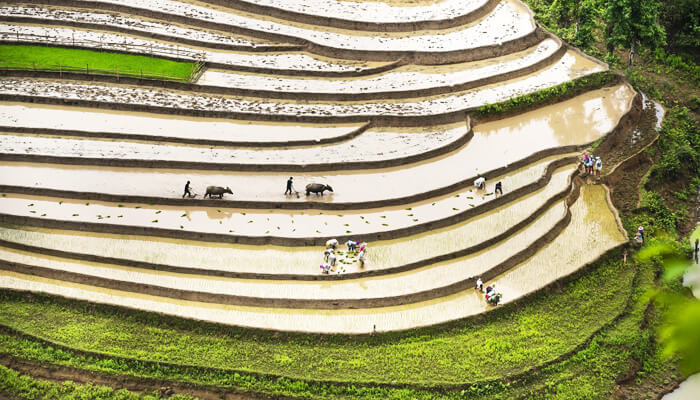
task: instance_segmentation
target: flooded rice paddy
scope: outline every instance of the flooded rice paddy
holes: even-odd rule
[[[283,196],[287,174],[275,173],[233,173],[113,168],[56,166],[0,162],[0,184],[116,194],[167,197],[181,196],[184,182],[192,181],[195,191],[202,193],[207,185],[230,186],[236,200],[293,201],[312,200],[338,202],[363,202],[414,195],[450,185],[528,157],[533,153],[549,148],[589,143],[605,135],[630,108],[634,93],[628,85],[622,85],[589,92],[570,100],[497,122],[484,124],[474,128],[475,134],[468,144],[449,154],[424,162],[396,168],[357,171],[295,174],[295,188],[302,191],[306,184],[314,182],[330,184],[335,192],[321,196]],[[119,185],[105,185],[104,182],[119,182]]]
[[[379,23],[395,23],[416,22],[454,18],[468,14],[486,5],[487,0],[441,0],[424,3],[398,0],[378,1],[359,1],[333,0],[329,1],[311,0],[247,0],[247,2],[303,14],[334,18],[339,18],[353,21]]]
[[[152,136],[155,141],[169,138],[199,140],[213,140],[225,142],[239,142],[262,143],[273,142],[282,143],[292,141],[316,141],[340,138],[362,128],[363,124],[316,124],[270,123],[195,117],[171,116],[147,113],[87,109],[80,107],[72,107],[41,105],[22,103],[0,102],[0,126],[79,131],[88,133],[93,132],[97,138],[103,132],[126,135]]]
[[[165,23],[160,21],[122,15],[122,14],[79,10],[63,8],[46,7],[27,5],[5,5],[0,7],[0,17],[18,17],[39,19],[49,21],[90,23],[127,29],[134,32],[148,36],[155,34],[170,36],[176,39],[191,39],[206,43],[212,43],[254,48],[261,45],[279,45],[279,43],[270,42],[259,39],[236,35],[221,31],[216,31],[180,26],[171,22]]]
[[[297,310],[215,305],[102,289],[84,285],[73,284],[8,272],[0,272],[0,286],[24,290],[38,291],[102,303],[114,304],[191,318],[234,325],[293,331],[361,333],[407,329],[418,326],[430,325],[484,312],[489,308],[481,296],[471,289],[446,297],[407,305],[372,309],[342,310]],[[617,228],[613,214],[607,207],[604,190],[598,187],[583,186],[581,198],[572,206],[572,220],[570,225],[542,251],[495,281],[499,290],[504,294],[504,301],[508,302],[525,294],[542,287],[594,260],[598,255],[626,240]],[[559,259],[561,255],[571,253],[581,256],[570,265]],[[579,240],[583,232],[591,240]],[[587,235],[592,230],[597,236]],[[532,274],[539,267],[539,274]]]
[[[322,260],[323,247],[292,247],[213,244],[152,238],[103,235],[85,236],[78,233],[0,228],[0,236],[10,241],[73,252],[93,254],[175,266],[248,273],[318,275],[318,265]],[[556,171],[548,185],[529,195],[458,224],[424,233],[393,240],[371,242],[365,268],[360,268],[355,258],[340,254],[339,265],[343,267],[345,273],[392,268],[465,249],[502,234],[532,214],[549,199],[566,188],[573,167],[567,167]],[[406,221],[415,217],[413,210],[397,211],[396,222],[402,214]],[[325,221],[342,220],[347,217],[329,214]],[[557,212],[550,212],[545,220],[555,223]],[[449,196],[444,199],[452,202],[461,202],[464,197]],[[22,212],[40,217],[42,213],[31,213],[33,207],[26,207]],[[445,206],[442,213],[455,213]],[[151,210],[149,218],[160,215]],[[115,218],[93,220],[112,222]],[[81,208],[85,211],[94,205],[90,204]],[[212,216],[224,217],[212,210]],[[437,212],[437,216],[446,216]],[[363,239],[359,234],[357,240]]]
[[[267,75],[238,73],[231,71],[207,69],[196,83],[200,85],[217,86],[258,90],[271,90],[285,92],[318,93],[385,93],[399,91],[406,91],[458,85],[519,70],[546,59],[556,53],[561,45],[552,39],[546,39],[536,46],[520,52],[500,57],[479,61],[438,66],[423,66],[409,65],[400,67],[381,74],[347,79],[338,78],[330,79],[296,78]]]
[[[321,103],[257,99],[229,96],[201,95],[175,91],[122,85],[88,84],[80,82],[5,78],[0,80],[0,93],[8,95],[27,95],[76,100],[90,100],[102,102],[152,106],[205,111],[246,113],[250,114],[290,116],[363,118],[373,116],[423,116],[462,111],[501,101],[557,85],[576,78],[605,70],[606,66],[598,63],[570,49],[558,62],[530,75],[449,95],[414,99],[372,102]],[[631,101],[632,88],[622,89],[628,92]]]
[[[495,199],[492,183],[486,190],[478,190],[474,187],[438,198],[393,208],[373,209],[349,212],[269,210],[264,211],[226,208],[138,205],[80,201],[8,194],[0,198],[0,210],[6,214],[70,221],[106,223],[127,226],[152,227],[199,232],[263,237],[268,236],[300,238],[320,236],[345,236],[349,234],[363,235],[399,229],[450,217]],[[506,176],[498,178],[509,191],[532,184],[543,175],[549,162],[545,161]],[[549,184],[561,188],[566,182],[567,176],[572,170],[568,168],[559,171]]]
[[[81,47],[108,50],[125,51],[129,53],[173,57],[190,60],[204,59],[209,62],[227,65],[233,68],[239,67],[278,70],[318,71],[329,72],[354,72],[386,65],[386,62],[331,59],[302,52],[275,52],[255,53],[236,51],[215,50],[207,48],[178,44],[152,39],[145,39],[135,36],[110,32],[63,27],[55,27],[10,23],[1,23],[0,28],[0,39],[15,40],[17,35],[30,35],[23,38],[30,42],[72,45],[75,40],[80,42]]]
[[[0,259],[7,261],[43,267],[58,271],[72,272],[92,277],[164,287],[181,290],[262,298],[307,299],[343,300],[348,299],[370,299],[405,295],[444,287],[467,278],[477,276],[490,269],[531,245],[553,226],[564,214],[566,206],[561,202],[534,222],[523,231],[494,246],[488,248],[474,255],[401,273],[381,276],[355,279],[330,281],[285,281],[250,279],[232,279],[160,272],[109,265],[66,260],[54,257],[40,256],[0,247]],[[341,264],[336,267],[338,274],[346,267]],[[317,263],[323,262],[320,256]]]
[[[358,162],[396,160],[437,150],[455,143],[466,138],[468,127],[463,123],[448,126],[428,127],[413,129],[370,129],[349,140],[334,144],[289,148],[227,148],[207,146],[179,145],[170,145],[151,142],[138,142],[110,139],[91,140],[93,139],[49,136],[3,134],[0,130],[0,153],[43,155],[58,157],[81,157],[101,159],[132,160],[165,160],[169,161],[259,165],[274,164],[332,164],[344,162]],[[309,131],[322,130],[322,128],[310,128]],[[280,126],[280,131],[287,127]],[[253,128],[261,128],[265,125]]]
[[[469,49],[489,45],[498,44],[525,36],[536,28],[534,21],[528,9],[521,3],[509,0],[501,2],[490,14],[472,24],[444,30],[391,33],[383,32],[363,32],[343,30],[314,25],[308,25],[252,14],[248,14],[236,10],[205,4],[164,0],[151,0],[147,2],[136,0],[119,0],[118,3],[141,9],[153,10],[170,14],[235,26],[261,32],[289,36],[327,47],[340,49],[383,52],[392,49],[408,52],[439,52]],[[100,0],[101,3],[114,3],[114,0]]]

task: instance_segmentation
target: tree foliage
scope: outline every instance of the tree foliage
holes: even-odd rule
[[[637,47],[648,48],[653,48],[666,45],[666,36],[664,28],[659,23],[660,2],[656,0],[606,0],[605,17],[607,23],[606,34],[608,45],[608,52],[612,51],[615,45],[630,50],[630,66],[632,63],[634,54]]]
[[[676,0],[664,2],[661,8],[660,17],[662,23],[667,33],[669,45],[672,49],[681,50],[695,55],[697,63],[698,52],[700,49],[700,1],[696,0]]]

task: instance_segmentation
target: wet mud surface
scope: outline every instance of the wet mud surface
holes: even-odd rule
[[[487,16],[471,26],[454,28],[450,31],[440,31],[437,35],[430,32],[387,33],[373,34],[350,32],[271,19],[266,19],[258,15],[244,13],[209,5],[203,5],[165,0],[152,0],[147,3],[135,0],[121,0],[118,4],[169,14],[188,17],[194,19],[230,25],[257,32],[275,35],[280,38],[292,37],[330,48],[380,52],[392,48],[407,52],[411,51],[428,52],[462,50],[490,44],[496,44],[522,37],[536,28],[530,12],[521,4],[508,1],[502,2]],[[111,1],[101,0],[102,3],[115,3]]]
[[[45,233],[29,230],[20,231],[11,229],[2,231],[6,240],[44,247],[83,253],[87,249],[82,245],[87,241],[92,244],[86,248],[93,254],[102,254],[112,257],[201,269],[209,269],[239,273],[278,275],[282,274],[303,275],[319,275],[318,265],[323,259],[323,246],[304,247],[253,246],[197,243],[182,241],[171,242],[163,239],[122,236],[114,237],[96,234],[94,238],[49,231]],[[481,213],[465,222],[398,240],[369,241],[371,249],[367,256],[367,263],[363,269],[357,263],[356,255],[347,252],[343,245],[338,252],[338,268],[333,272],[347,274],[381,270],[392,270],[405,265],[418,263],[422,265],[421,261],[457,252],[503,235],[512,227],[520,226],[532,216],[539,216],[538,210],[559,192],[565,190],[571,168],[566,168],[557,172],[545,187],[529,195],[488,212]],[[414,210],[395,210],[393,220],[399,222],[402,218],[409,225],[416,215]],[[426,212],[442,216],[457,212],[449,209],[449,203],[439,211],[430,203],[425,205]],[[455,196],[446,197],[445,201],[458,205],[464,201],[474,201],[463,195],[459,198]],[[339,217],[331,214],[325,221],[342,220],[353,215]],[[380,221],[386,221],[381,217],[393,212],[388,210],[374,215]],[[224,217],[220,214],[212,212],[212,216]],[[31,215],[32,210],[24,210]],[[228,260],[238,260],[234,264]],[[292,218],[303,216],[296,214]],[[363,239],[358,235],[357,240]]]
[[[454,216],[472,208],[478,207],[494,199],[493,187],[490,183],[486,190],[478,190],[474,187],[438,198],[394,208],[372,209],[336,214],[312,210],[299,212],[289,211],[263,211],[225,208],[171,207],[93,202],[11,195],[0,198],[0,208],[3,214],[7,214],[91,223],[115,224],[125,226],[137,226],[211,233],[264,237],[268,236],[296,238],[323,237],[342,237],[355,235],[367,238],[371,234],[402,229]],[[544,173],[549,161],[497,178],[510,191],[534,184]],[[560,188],[572,169],[568,168],[558,172],[549,183]]]
[[[384,63],[366,62],[355,60],[331,60],[301,52],[283,52],[253,53],[217,50],[188,46],[122,34],[64,27],[53,27],[2,23],[0,27],[0,39],[15,40],[18,35],[35,35],[34,39],[28,36],[21,38],[30,43],[52,43],[58,45],[72,46],[75,38],[81,47],[120,51],[137,54],[173,57],[184,60],[199,60],[203,58],[210,63],[233,68],[254,68],[278,71],[288,70],[292,71],[355,72],[365,69],[371,69],[384,65]]]
[[[269,118],[274,115],[277,121],[283,117],[294,117],[297,121],[306,118],[336,120],[340,118],[366,121],[368,116],[397,117],[425,116],[458,112],[506,100],[512,97],[551,87],[575,78],[604,70],[604,66],[586,58],[573,51],[568,51],[558,63],[534,73],[523,77],[450,95],[399,101],[346,103],[308,103],[280,101],[275,102],[253,99],[201,94],[197,96],[170,90],[161,90],[118,85],[86,84],[81,82],[17,79],[5,78],[0,80],[0,95],[11,96],[23,96],[68,100],[78,103],[88,100],[100,104],[124,104],[135,108],[139,106],[158,107],[184,112],[254,115],[258,118]]]
[[[365,332],[394,330],[438,323],[484,312],[489,308],[477,293],[471,290],[438,299],[407,305],[366,310],[294,310],[260,309],[255,307],[210,305],[188,301],[181,301],[61,282],[3,271],[0,280],[0,285],[17,289],[57,293],[64,296],[149,310],[191,318],[200,319],[229,324],[284,330],[358,333]],[[607,207],[603,189],[584,186],[582,195],[572,208],[572,219],[568,227],[542,251],[494,282],[504,294],[504,302],[511,301],[574,271],[623,241],[613,216]],[[552,256],[563,252],[581,255],[572,266],[552,262]],[[583,241],[576,239],[581,230],[587,231],[594,230],[597,237]],[[546,264],[545,273],[533,274],[533,269]],[[512,290],[513,295],[506,294],[505,289]]]
[[[116,27],[150,36],[157,34],[171,37],[176,41],[180,39],[191,39],[206,44],[219,44],[223,43],[232,46],[246,47],[253,48],[259,46],[281,45],[279,43],[269,42],[258,39],[240,36],[220,31],[214,31],[181,26],[175,24],[123,15],[116,13],[85,12],[81,10],[73,9],[24,5],[5,5],[0,8],[0,16],[6,18],[28,18],[40,20],[45,23],[47,21],[69,23],[73,22],[88,23]],[[8,31],[13,32],[12,27]]]
[[[347,93],[351,94],[396,92],[429,89],[442,86],[454,86],[494,76],[510,73],[542,61],[554,55],[559,50],[559,44],[552,39],[546,39],[535,47],[514,54],[487,60],[438,66],[419,66],[413,65],[403,66],[378,75],[349,79],[318,79],[286,78],[272,76],[245,74],[213,69],[206,70],[198,80],[197,85],[214,86],[255,90],[272,90],[286,92],[315,93]]]
[[[330,169],[334,163],[383,161],[404,158],[434,151],[464,139],[468,132],[468,128],[461,124],[456,126],[440,127],[409,130],[392,130],[388,128],[380,130],[369,129],[353,139],[337,144],[313,146],[300,148],[242,149],[231,149],[208,146],[165,145],[156,143],[130,142],[119,140],[92,140],[84,138],[69,138],[65,137],[3,134],[0,128],[0,153],[31,155],[42,155],[54,157],[72,157],[123,160],[161,160],[191,163],[209,163],[262,165],[283,164],[327,164]],[[312,128],[307,131],[324,131]],[[283,125],[279,130],[286,130]]]
[[[301,0],[284,1],[274,0],[246,0],[247,3],[277,8],[298,13],[322,17],[339,18],[354,21],[380,23],[396,23],[415,22],[453,18],[473,12],[486,4],[487,0],[445,0],[424,4],[412,2],[372,1],[323,1],[315,0],[311,1]]]
[[[314,182],[329,184],[335,191],[331,194],[305,196],[302,191],[300,198],[283,195],[288,174],[242,173],[231,173],[161,170],[47,166],[34,164],[0,163],[0,183],[7,185],[62,189],[66,190],[163,197],[182,196],[181,188],[187,180],[192,181],[195,192],[203,193],[207,185],[231,186],[235,200],[353,202],[365,202],[412,195],[451,185],[462,180],[473,179],[478,175],[505,166],[541,150],[569,145],[581,145],[594,141],[612,129],[620,118],[628,111],[633,94],[629,86],[622,85],[590,92],[576,98],[512,118],[476,126],[474,136],[466,146],[447,155],[409,166],[368,171],[352,171],[321,174],[311,173],[295,176],[295,190],[303,191],[306,184]],[[104,186],[105,181],[120,182],[119,186]]]
[[[125,140],[130,137],[151,138],[155,140],[173,139],[177,140],[212,141],[255,144],[264,145],[271,143],[281,144],[300,141],[317,142],[333,140],[344,141],[353,133],[361,129],[364,124],[315,124],[267,123],[221,119],[158,115],[149,113],[123,112],[104,110],[89,110],[77,107],[45,106],[22,103],[0,102],[0,125],[7,128],[48,129],[83,132],[86,136],[99,138],[106,133],[122,135]]]

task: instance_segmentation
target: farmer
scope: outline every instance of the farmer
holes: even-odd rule
[[[331,239],[326,242],[326,248],[335,249],[337,249],[336,248],[338,244],[339,243],[337,239]]]
[[[357,244],[359,243],[352,240],[348,240],[346,243],[346,244],[348,251],[355,251]]]
[[[602,169],[602,161],[600,157],[598,156],[595,161],[595,171],[596,177],[600,177],[600,173]]]
[[[331,268],[332,267],[328,264],[321,264],[320,267],[322,273],[324,274],[328,274]]]
[[[366,249],[363,247],[360,252],[358,258],[359,263],[361,268],[364,268],[365,265]]]
[[[289,177],[288,181],[287,179],[285,195],[289,194],[290,195],[294,194],[293,193],[293,177]]]
[[[190,186],[190,181],[187,181],[187,182],[184,188],[184,192],[182,198],[186,197],[185,196],[191,197],[195,196],[191,193]]]
[[[337,258],[335,254],[331,251],[328,258],[328,263],[329,263],[331,267],[335,267],[336,262]]]
[[[480,291],[481,292],[483,292],[483,282],[481,278],[478,278],[476,282],[476,289]]]
[[[334,250],[329,248],[329,249],[324,250],[324,259],[327,263],[329,260],[330,255],[334,253]]]
[[[503,192],[502,191],[502,182],[500,181],[496,183],[495,188],[495,193],[496,197],[498,197],[502,196]]]
[[[474,181],[474,185],[479,189],[484,189],[486,180],[484,177],[479,177]]]

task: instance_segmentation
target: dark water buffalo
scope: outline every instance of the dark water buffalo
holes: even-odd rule
[[[225,188],[217,186],[208,186],[204,195],[204,198],[209,197],[209,198],[213,198],[213,196],[218,196],[219,198],[223,198],[224,193],[233,194],[230,188],[228,187]]]
[[[327,190],[331,192],[333,192],[333,190],[331,186],[324,184],[316,183],[307,184],[305,188],[307,197],[310,193],[314,193],[323,195],[324,191]]]

